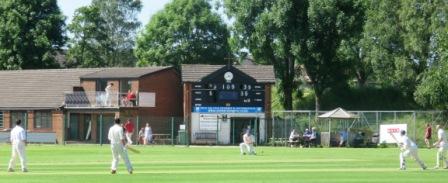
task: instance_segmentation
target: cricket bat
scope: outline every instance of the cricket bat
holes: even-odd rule
[[[401,145],[402,146],[399,142],[397,138],[395,137],[393,133],[389,133],[396,143],[399,148],[401,149]]]
[[[134,148],[129,145],[126,145],[126,148],[130,151],[137,154],[140,154],[140,151]]]

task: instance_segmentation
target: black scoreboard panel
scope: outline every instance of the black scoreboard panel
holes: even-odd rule
[[[214,82],[207,83],[193,83],[192,92],[192,103],[193,107],[264,107],[265,93],[265,89],[263,84],[245,83],[212,83]]]

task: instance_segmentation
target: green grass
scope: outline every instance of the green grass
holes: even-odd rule
[[[392,182],[396,183],[429,182],[448,182],[448,170],[420,170],[413,160],[408,159],[408,171],[398,171],[398,149],[393,148],[381,149],[352,149],[324,148],[308,149],[275,147],[258,147],[258,156],[240,156],[237,147],[188,147],[155,146],[137,147],[142,154],[129,154],[135,170],[134,175],[128,175],[121,160],[117,175],[109,174],[111,155],[109,145],[72,145],[68,146],[54,145],[28,145],[27,150],[30,173],[17,172],[11,173],[5,172],[10,155],[10,145],[0,145],[0,182],[15,183],[61,183],[86,183],[90,182],[101,183],[166,182],[239,182],[245,182],[274,182],[278,183],[301,182],[339,182],[343,183],[352,182]],[[420,149],[421,157],[429,167],[434,167],[436,150]]]

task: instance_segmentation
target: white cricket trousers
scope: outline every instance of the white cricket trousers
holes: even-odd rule
[[[240,150],[241,154],[246,153],[250,154],[254,154],[256,153],[253,144],[250,144],[240,143]]]
[[[133,170],[130,160],[129,160],[127,151],[125,147],[121,144],[111,144],[112,156],[113,157],[112,161],[111,170],[117,170],[117,167],[119,162],[119,158],[121,157],[125,163],[126,167],[128,171],[129,172]]]
[[[406,162],[405,158],[409,156],[410,156],[414,159],[415,159],[418,164],[419,164],[421,168],[424,168],[425,166],[423,162],[421,160],[418,155],[418,151],[417,148],[410,148],[412,149],[407,149],[401,152],[399,156],[400,160],[400,168],[406,168]]]
[[[448,160],[446,156],[446,153],[448,149],[447,145],[442,145],[444,146],[440,146],[437,152],[437,154],[436,167],[440,167],[441,166],[441,162],[445,161],[445,167],[448,167]]]
[[[25,143],[21,141],[22,142],[13,142],[12,145],[12,155],[9,164],[8,169],[14,169],[15,167],[15,162],[17,158],[18,155],[21,163],[21,165],[22,171],[26,169],[27,169],[27,165],[25,149]]]
[[[131,144],[133,143],[132,138],[133,133],[126,132],[125,134],[127,139],[128,143]]]

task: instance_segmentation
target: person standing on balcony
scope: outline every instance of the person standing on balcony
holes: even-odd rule
[[[105,91],[105,96],[106,94],[105,101],[105,105],[111,107],[112,105],[112,88],[114,84],[112,83],[110,83],[106,86]]]
[[[130,90],[128,90],[127,97],[128,101],[130,101],[130,103],[132,106],[136,106],[136,94]]]
[[[133,133],[134,129],[134,125],[131,120],[132,119],[128,119],[124,125],[125,131],[127,133],[125,133],[127,140],[128,143],[131,144],[133,143],[132,138]]]
[[[15,162],[18,155],[21,163],[22,171],[23,172],[28,172],[26,162],[25,145],[26,147],[26,137],[25,130],[20,126],[21,124],[21,120],[17,120],[16,122],[16,126],[12,129],[10,139],[12,146],[12,154],[11,159],[9,163],[8,170],[8,172],[14,172]]]

